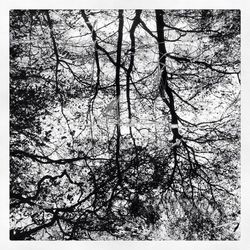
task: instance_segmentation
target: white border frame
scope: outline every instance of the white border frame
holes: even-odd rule
[[[0,48],[1,50],[0,63],[1,80],[0,87],[0,172],[0,243],[2,249],[28,249],[52,249],[59,248],[63,250],[68,248],[77,249],[112,249],[126,250],[131,248],[136,249],[140,248],[144,250],[153,248],[170,250],[173,249],[193,249],[197,247],[203,250],[218,249],[229,250],[240,249],[250,249],[250,166],[248,166],[250,161],[250,155],[249,151],[250,147],[249,133],[247,128],[250,123],[250,117],[249,113],[250,103],[250,59],[250,11],[247,0],[174,0],[170,1],[164,0],[68,0],[42,0],[38,1],[32,0],[2,0],[0,4]],[[9,83],[9,10],[11,9],[81,9],[119,9],[161,9],[241,9],[241,33],[242,79],[241,95],[242,99],[241,112],[242,122],[241,126],[242,132],[241,134],[242,138],[241,143],[242,147],[241,154],[241,182],[242,186],[241,193],[241,239],[238,241],[156,241],[149,242],[141,241],[99,241],[94,242],[80,241],[79,242],[73,241],[68,242],[58,241],[10,241],[9,238],[9,135],[9,95],[8,93]]]

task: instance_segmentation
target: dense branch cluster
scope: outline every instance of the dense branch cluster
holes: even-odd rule
[[[108,240],[112,239],[139,240],[179,239],[200,240],[238,239],[238,233],[240,210],[239,195],[240,107],[240,12],[235,10],[14,10],[10,12],[10,239],[15,240]]]

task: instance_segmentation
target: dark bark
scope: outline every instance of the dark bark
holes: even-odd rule
[[[123,34],[123,27],[124,23],[123,14],[123,10],[119,10],[118,19],[119,19],[118,34],[117,51],[117,55],[116,64],[117,62],[116,70],[116,74],[115,81],[116,89],[117,109],[117,118],[116,116],[117,122],[117,130],[116,149],[116,164],[117,168],[118,182],[121,183],[122,181],[122,177],[121,173],[119,160],[120,156],[120,139],[121,135],[120,126],[120,107],[119,103],[120,93],[120,72],[122,44]]]
[[[164,18],[163,20],[164,11],[160,10],[156,10],[156,17],[157,35],[159,54],[159,66],[161,74],[160,79],[160,85],[159,87],[161,96],[163,100],[167,105],[169,108],[171,116],[171,121],[172,125],[178,126],[178,117],[175,110],[175,106],[173,94],[168,81],[168,76],[166,68],[166,57],[167,53],[165,45],[164,30]],[[173,142],[176,142],[176,139],[181,137],[177,128],[173,127],[175,128],[172,128],[173,136]],[[164,97],[166,92],[168,98]]]
[[[130,88],[131,74],[133,70],[134,66],[135,48],[135,34],[134,34],[137,27],[140,23],[141,21],[140,16],[142,12],[142,10],[135,10],[136,14],[130,30],[130,36],[131,46],[129,51],[130,57],[130,59],[128,69],[126,72],[126,95],[128,110],[128,115],[129,121],[131,124],[132,114],[131,109],[130,92]],[[138,153],[136,147],[135,139],[134,139],[131,126],[129,128],[131,137],[135,148],[137,157],[138,157]]]
[[[117,51],[117,56],[116,60],[117,64],[116,69],[116,76],[115,80],[116,88],[116,97],[119,98],[120,96],[120,76],[121,54],[122,48],[123,30],[124,21],[123,16],[123,10],[119,10],[119,13],[118,17],[119,21],[118,32]]]
[[[134,65],[135,47],[135,36],[134,34],[137,26],[139,25],[140,21],[140,17],[142,10],[136,10],[136,14],[132,25],[130,31],[130,35],[131,45],[129,53],[130,53],[130,60],[129,65],[126,76],[126,94],[128,109],[128,116],[130,120],[132,115],[131,113],[130,96],[130,83],[131,73],[133,69]]]
[[[81,13],[83,18],[85,22],[92,34],[92,41],[94,42],[94,46],[95,52],[94,50],[95,61],[97,69],[96,75],[97,81],[96,79],[95,93],[93,98],[91,99],[94,100],[95,100],[96,96],[97,96],[100,85],[100,74],[101,70],[100,67],[99,58],[98,47],[97,36],[96,32],[94,28],[90,22],[88,16],[86,15],[84,10],[82,10]]]

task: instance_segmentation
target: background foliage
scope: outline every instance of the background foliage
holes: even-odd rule
[[[239,202],[240,122],[240,11],[234,10],[11,10],[10,15],[10,239],[17,240],[108,240],[114,239],[137,240],[234,240],[239,238],[239,226],[240,206]]]

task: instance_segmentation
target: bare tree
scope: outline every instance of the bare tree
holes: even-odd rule
[[[238,10],[11,10],[10,16],[10,239],[15,240],[93,240],[122,239],[155,240],[159,239],[212,240],[238,239],[240,208],[239,198],[240,118],[240,14]]]

